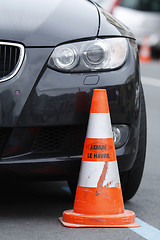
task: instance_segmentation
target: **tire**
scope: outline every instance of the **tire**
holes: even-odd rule
[[[74,178],[71,178],[67,180],[69,188],[71,192],[73,197],[75,197],[77,185],[78,183],[78,175],[75,175]]]
[[[120,173],[121,184],[122,188],[123,197],[124,201],[131,199],[134,196],[138,189],[142,178],[145,160],[146,148],[147,126],[146,121],[146,112],[144,95],[142,86],[140,83],[140,108],[141,106],[140,127],[139,137],[138,150],[137,155],[133,166],[131,170],[129,171]]]

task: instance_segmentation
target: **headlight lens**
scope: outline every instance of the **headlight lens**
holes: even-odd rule
[[[64,69],[68,70],[72,69],[77,65],[79,58],[79,57],[77,53],[76,49],[69,47],[65,45],[66,46],[61,46],[55,49],[53,56],[53,62],[58,68],[63,70]]]
[[[82,58],[84,62],[84,64],[87,68],[92,69],[96,69],[105,68],[105,65],[106,67],[109,60],[109,52],[106,45],[106,44],[99,40],[91,44],[90,43],[84,44],[84,45],[82,49]]]
[[[48,66],[56,70],[67,72],[82,72],[97,71],[101,71],[113,69],[120,67],[125,61],[127,56],[128,48],[128,44],[126,38],[109,38],[107,39],[98,39],[90,41],[80,42],[69,44],[62,45],[55,48],[48,62]]]

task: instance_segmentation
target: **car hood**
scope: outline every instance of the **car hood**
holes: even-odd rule
[[[100,14],[100,24],[101,22],[99,29],[99,34],[97,34],[101,37],[110,36],[112,37],[117,36],[121,36],[130,38],[135,39],[135,37],[134,35],[129,28],[117,19],[107,12],[106,11],[106,10],[99,6],[98,5],[98,9]]]
[[[55,46],[63,42],[70,41],[77,39],[92,37],[96,37],[99,25],[99,18],[97,8],[91,2],[84,0],[47,0],[43,1],[35,0],[34,1],[30,0],[25,1],[17,0],[12,1],[8,0],[0,0],[0,40],[6,40],[20,42],[27,46]]]
[[[127,31],[122,28],[119,24],[117,25],[116,21],[112,21],[106,12],[105,13],[100,9],[93,3],[89,1],[85,0],[47,0],[43,1],[35,0],[34,1],[30,0],[25,1],[17,0],[12,1],[8,0],[0,0],[0,41],[11,41],[20,42],[29,47],[37,46],[38,47],[52,47],[65,42],[72,41],[77,39],[81,39],[92,38],[98,36],[130,36]]]

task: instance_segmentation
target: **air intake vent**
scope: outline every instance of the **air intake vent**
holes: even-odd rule
[[[18,72],[23,61],[24,55],[24,49],[23,45],[14,43],[10,43],[0,42],[0,82],[2,82],[10,79],[15,76],[17,72]]]
[[[86,132],[86,126],[82,126],[76,125],[78,126],[66,126],[46,127],[42,127],[32,146],[32,152],[35,153],[52,153],[53,158],[54,157],[63,156],[71,156],[82,155],[84,143]]]

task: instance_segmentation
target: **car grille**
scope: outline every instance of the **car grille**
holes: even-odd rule
[[[32,152],[37,153],[47,153],[52,152],[52,156],[54,157],[61,156],[69,156],[82,155],[84,142],[86,133],[86,126],[59,126],[55,127],[42,127],[34,142],[32,148]]]
[[[0,82],[5,81],[13,77],[18,71],[22,63],[24,55],[24,48],[21,44],[11,43],[0,42]]]

